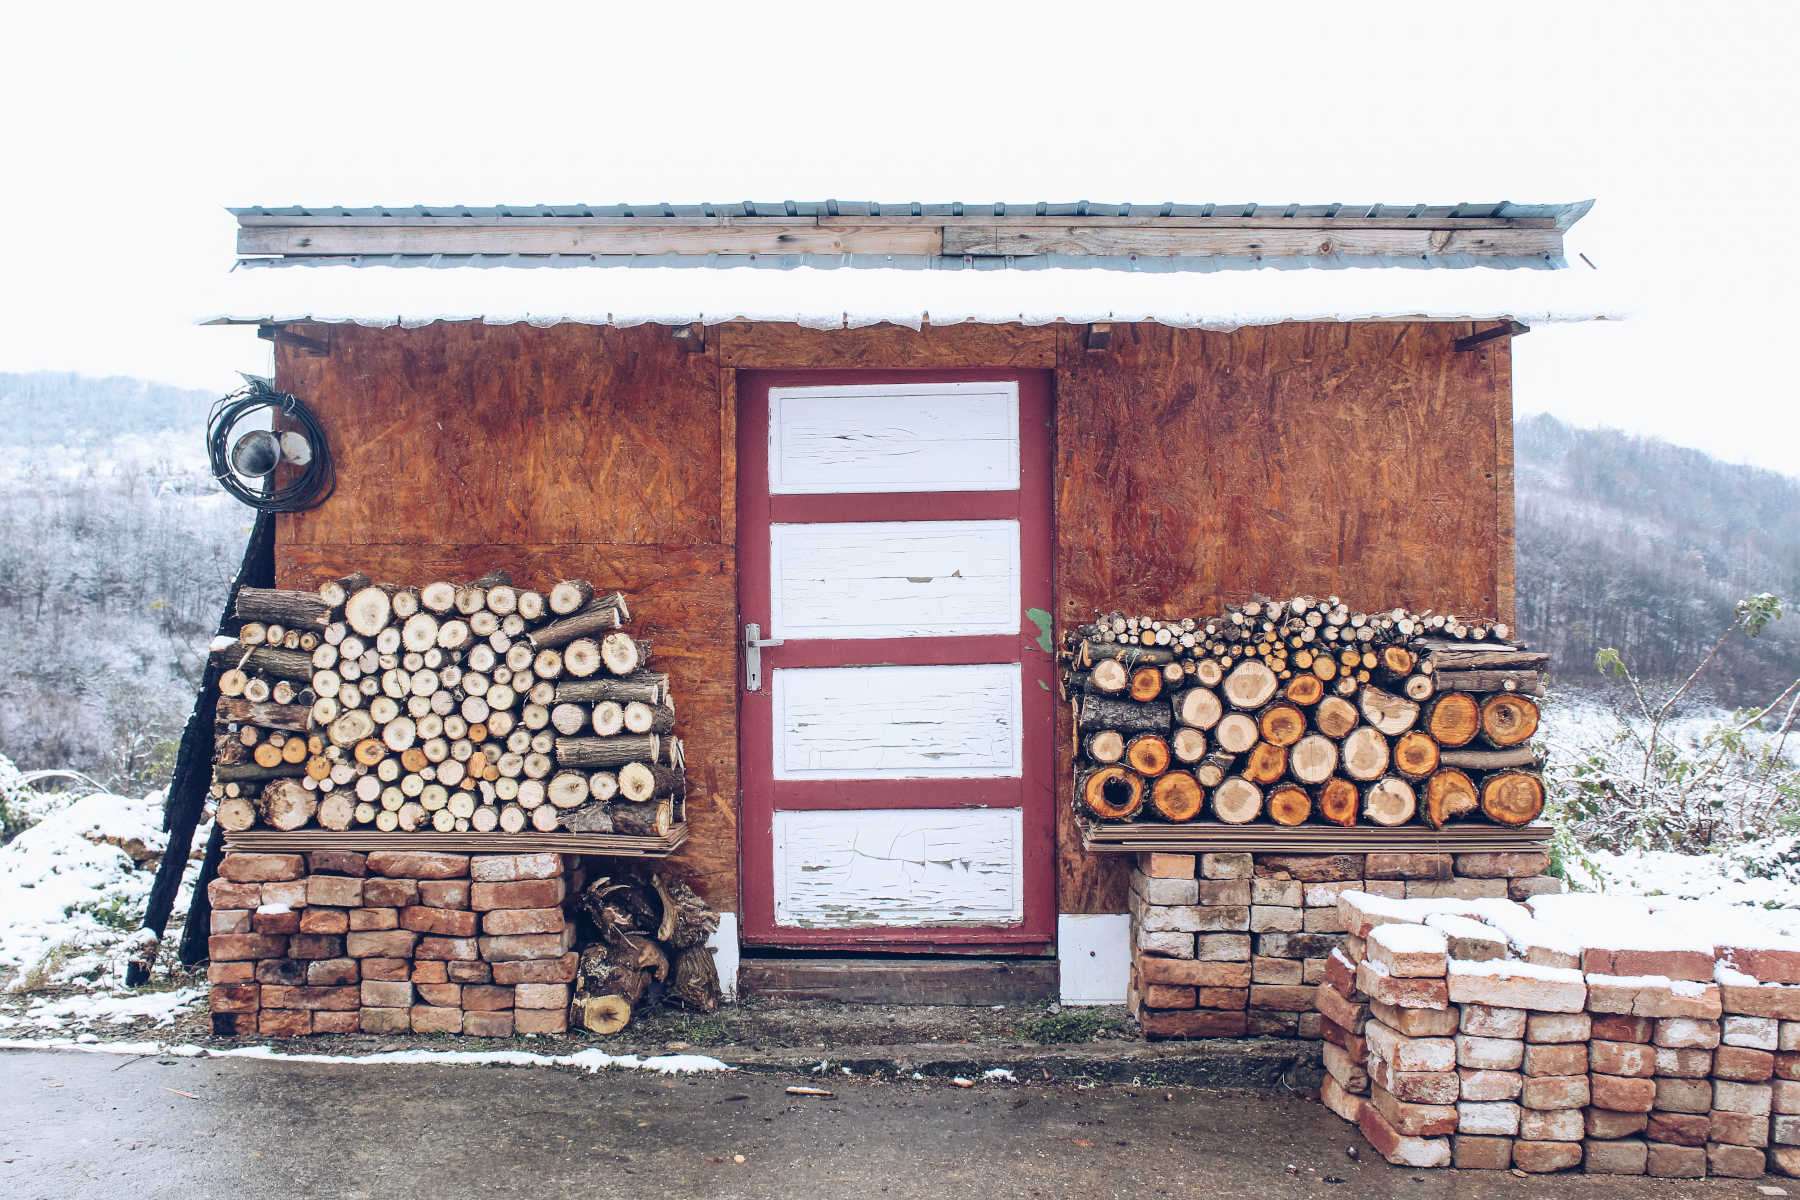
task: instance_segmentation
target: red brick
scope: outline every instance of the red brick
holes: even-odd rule
[[[387,981],[404,981],[410,978],[411,963],[409,959],[397,958],[365,958],[360,960],[361,974],[363,979]]]
[[[1645,1131],[1649,1119],[1649,1113],[1637,1113],[1617,1112],[1591,1107],[1585,1110],[1585,1133],[1590,1138],[1612,1139],[1632,1137]]]
[[[492,964],[492,975],[494,983],[506,985],[534,982],[574,982],[579,956],[571,952],[552,958],[524,960],[497,961]]]
[[[1246,1036],[1247,1016],[1241,1011],[1187,1010],[1171,1012],[1146,1012],[1140,1015],[1139,1022],[1145,1036],[1152,1039],[1171,1038],[1233,1038]]]
[[[463,1017],[463,1033],[468,1036],[485,1037],[511,1037],[514,1032],[514,1014],[510,1011],[473,1011],[465,1010]]]
[[[344,937],[348,957],[361,958],[373,957],[392,958],[412,958],[417,939],[417,934],[402,930],[351,932]]]
[[[360,1031],[360,1010],[354,1011],[317,1011],[312,1014],[312,1033],[317,1034],[352,1034]]]
[[[1707,1171],[1707,1160],[1704,1148],[1652,1142],[1648,1148],[1647,1161],[1647,1174],[1652,1177],[1663,1178],[1704,1178]]]
[[[1800,1020],[1800,986],[1772,985],[1746,986],[1722,985],[1723,1012],[1735,1014],[1779,1018],[1783,1020]]]
[[[1448,984],[1444,978],[1411,978],[1395,976],[1381,971],[1366,961],[1358,966],[1357,979],[1358,988],[1372,1000],[1407,1008],[1446,1009],[1449,1004]]]
[[[1521,1102],[1525,1107],[1539,1109],[1581,1108],[1589,1103],[1589,1076],[1583,1074],[1570,1076],[1543,1076],[1526,1078],[1522,1087]]]
[[[1582,1158],[1582,1148],[1580,1142],[1558,1141],[1531,1141],[1520,1139],[1513,1144],[1513,1164],[1517,1169],[1532,1173],[1550,1173],[1572,1169],[1580,1165]]]
[[[1713,1051],[1705,1048],[1689,1047],[1674,1048],[1666,1047],[1656,1047],[1657,1076],[1684,1079],[1697,1079],[1707,1077],[1711,1074]]]
[[[1753,1179],[1762,1177],[1767,1168],[1766,1156],[1761,1150],[1739,1145],[1727,1145],[1709,1144],[1706,1151],[1708,1173],[1715,1177]]]
[[[278,912],[254,912],[250,918],[254,932],[268,936],[284,936],[300,932],[301,913],[291,909],[285,909]]]
[[[567,1009],[514,1009],[514,1030],[520,1034],[561,1034],[567,1031]]]
[[[1196,877],[1196,859],[1194,854],[1160,853],[1148,853],[1137,856],[1137,868],[1144,874],[1156,878],[1192,879]]]
[[[1549,869],[1548,855],[1538,852],[1499,852],[1495,853],[1463,853],[1455,856],[1455,874],[1467,878],[1522,878],[1540,875]]]
[[[416,1033],[460,1033],[462,1029],[462,1012],[460,1008],[424,1006],[415,1006],[410,1010],[412,1031]]]
[[[1347,1031],[1360,1034],[1369,1019],[1369,1009],[1367,1004],[1350,1002],[1327,983],[1321,983],[1315,987],[1315,1005],[1322,1015]]]
[[[1249,990],[1249,1008],[1285,1012],[1300,1012],[1313,1010],[1316,988],[1300,985],[1284,986],[1278,985],[1252,985]]]
[[[435,880],[462,878],[468,876],[469,856],[426,852],[404,851],[378,851],[369,853],[366,861],[367,869],[373,874],[386,877]]]
[[[1197,887],[1198,903],[1219,906],[1250,906],[1252,889],[1250,879],[1208,879],[1199,882]]]
[[[305,1010],[354,1010],[360,1006],[358,986],[323,987],[263,985],[262,1003],[269,1008]]]
[[[307,904],[347,908],[362,906],[364,882],[361,878],[340,876],[318,875],[307,878]]]
[[[411,1032],[410,1008],[400,1008],[364,1007],[358,1013],[360,1031],[366,1034],[394,1034]]]
[[[1572,1076],[1587,1072],[1590,1068],[1587,1044],[1581,1043],[1564,1043],[1560,1044],[1528,1044],[1524,1049],[1522,1069],[1527,1076]]]
[[[492,963],[525,959],[547,959],[560,957],[572,948],[574,939],[573,928],[566,928],[561,934],[539,934],[508,936],[484,936],[479,939],[480,957]],[[510,885],[488,885],[493,886],[514,886]]]
[[[1641,1043],[1629,1042],[1595,1041],[1588,1045],[1588,1067],[1592,1072],[1619,1077],[1648,1078],[1655,1076],[1655,1049]]]
[[[462,1005],[466,1011],[501,1011],[513,1008],[515,1003],[515,993],[513,987],[488,985],[471,985],[463,988],[462,997]]]
[[[515,1007],[522,1009],[562,1009],[568,1007],[570,1000],[570,988],[563,984],[540,984],[519,984],[515,990]]]
[[[414,953],[415,959],[474,960],[481,957],[476,939],[469,937],[450,937],[422,936]]]
[[[365,980],[360,986],[361,1004],[373,1008],[400,1009],[410,1007],[414,1002],[414,989],[410,983],[402,982]]]
[[[1766,1115],[1756,1115],[1713,1110],[1709,1115],[1709,1142],[1764,1148],[1769,1144],[1770,1118]]]
[[[209,997],[209,1006],[212,1012],[227,1013],[244,1013],[256,1011],[260,1006],[260,987],[253,983],[217,985],[212,988]]]
[[[276,853],[266,854],[235,853],[224,856],[219,864],[218,877],[236,883],[257,883],[300,879],[305,874],[305,863],[301,855]]]
[[[491,981],[491,968],[488,963],[477,961],[458,961],[444,962],[449,982],[459,983],[475,983],[484,984]]]
[[[317,934],[342,934],[348,931],[348,916],[346,910],[334,908],[309,908],[300,913],[299,932]]]
[[[210,984],[234,984],[249,983],[253,981],[255,965],[253,961],[212,962],[208,964],[207,979]]]
[[[1584,1110],[1571,1108],[1550,1110],[1522,1109],[1519,1113],[1518,1135],[1524,1140],[1538,1142],[1580,1142],[1585,1136]]]
[[[1590,1080],[1590,1103],[1597,1108],[1618,1112],[1650,1112],[1653,1106],[1656,1090],[1654,1078],[1632,1078],[1592,1073]]]
[[[1240,962],[1212,962],[1180,959],[1146,958],[1138,964],[1139,978],[1146,984],[1163,984],[1191,987],[1203,986],[1215,987],[1249,988],[1251,981],[1251,964]],[[1312,1005],[1309,994],[1308,1009]],[[489,916],[504,915],[497,913]]]
[[[258,1015],[257,1032],[265,1036],[288,1037],[309,1035],[312,1031],[311,1011],[284,1009],[263,1009]]]
[[[1341,952],[1335,951],[1325,959],[1325,982],[1329,984],[1343,997],[1353,1000],[1359,998],[1356,982],[1356,969],[1348,957]]]
[[[1597,1040],[1623,1042],[1650,1043],[1654,1030],[1653,1018],[1614,1014],[1593,1014],[1591,1018],[1591,1037]]]
[[[1267,1011],[1252,1011],[1247,1013],[1246,1034],[1252,1037],[1297,1037],[1298,1021],[1300,1014],[1291,1012]]]
[[[1452,858],[1446,854],[1402,853],[1371,853],[1366,856],[1365,879],[1388,880],[1449,880],[1452,876]]]
[[[311,986],[339,986],[358,983],[361,975],[357,960],[347,958],[311,960],[306,965],[306,985]]]
[[[298,959],[324,959],[346,957],[345,937],[341,935],[309,934],[294,934],[289,939],[288,956]]]
[[[502,882],[560,877],[563,873],[560,856],[555,854],[538,853],[534,854],[487,856],[474,856],[470,863],[470,877],[477,882]]]
[[[462,1004],[463,989],[461,985],[446,983],[415,983],[415,987],[422,1003],[432,1007],[460,1008]]]
[[[1488,1102],[1516,1100],[1521,1091],[1523,1078],[1518,1072],[1464,1068],[1459,1070],[1459,1095],[1462,1100],[1474,1102]]]
[[[1789,1147],[1784,1146],[1771,1148],[1768,1152],[1768,1168],[1772,1173],[1790,1177],[1800,1176],[1800,1147]]]
[[[447,963],[442,960],[413,961],[410,976],[411,981],[415,983],[448,983]]]
[[[1248,1008],[1248,989],[1202,987],[1196,989],[1196,1006],[1200,1008],[1227,1010],[1242,1010]]]
[[[1779,1079],[1788,1080],[1800,1080],[1800,1052],[1783,1051],[1775,1054],[1774,1067],[1774,1076]]]
[[[478,917],[473,911],[415,906],[400,910],[400,924],[402,928],[421,933],[458,938],[469,938],[475,936],[478,930]]]
[[[310,873],[362,877],[367,874],[366,854],[360,852],[328,850],[311,852],[308,856],[308,866]]]
[[[1708,1079],[1660,1078],[1656,1080],[1656,1111],[1686,1114],[1705,1114],[1712,1108],[1712,1084]]]
[[[1453,1139],[1453,1165],[1459,1169],[1505,1170],[1511,1166],[1513,1139],[1506,1137],[1483,1137],[1459,1135]]]
[[[245,934],[253,932],[251,911],[241,909],[223,910],[215,909],[210,912],[209,934]]]
[[[257,960],[282,957],[287,953],[288,939],[283,936],[267,936],[256,934],[239,934],[235,935],[211,935],[208,940],[209,960],[214,961]]]
[[[1722,1079],[1743,1082],[1764,1082],[1774,1077],[1775,1055],[1768,1051],[1734,1046],[1722,1045],[1714,1052],[1713,1077]]]
[[[533,879],[501,883],[476,883],[471,886],[470,902],[472,907],[480,911],[499,909],[535,909],[560,906],[565,896],[565,884],[561,878],[548,879]]]
[[[1647,1165],[1647,1144],[1640,1139],[1631,1138],[1620,1140],[1595,1139],[1584,1142],[1583,1170],[1590,1174],[1643,1175]]]
[[[418,903],[427,907],[450,909],[466,909],[470,907],[470,882],[466,880],[427,880],[418,883]]]
[[[1447,1166],[1450,1161],[1450,1142],[1448,1138],[1422,1138],[1402,1135],[1373,1103],[1361,1104],[1357,1125],[1359,1129],[1377,1152],[1392,1164],[1422,1167]]]
[[[1460,1098],[1460,1079],[1457,1074],[1446,1072],[1413,1072],[1392,1070],[1386,1059],[1371,1058],[1366,1071],[1371,1083],[1384,1089],[1397,1101],[1431,1105],[1455,1105]]]
[[[1712,954],[1698,951],[1591,948],[1582,950],[1582,968],[1586,973],[1622,977],[1656,976],[1680,980],[1712,982],[1714,963]]]
[[[1667,1143],[1686,1146],[1703,1146],[1708,1138],[1711,1124],[1709,1115],[1652,1111],[1649,1116],[1645,1135],[1653,1142]]]
[[[1141,990],[1141,1003],[1152,1008],[1174,1009],[1195,1007],[1196,988],[1164,984],[1144,984]]]
[[[1200,877],[1206,879],[1227,879],[1248,878],[1255,874],[1254,858],[1251,854],[1215,852],[1200,855]]]
[[[347,930],[356,932],[390,930],[398,927],[398,909],[387,907],[363,907],[349,910],[347,916]]]
[[[1251,960],[1251,983],[1289,986],[1303,983],[1304,967],[1300,961],[1287,959],[1258,956]]]
[[[420,895],[419,885],[415,880],[372,878],[365,880],[363,892],[363,905],[372,908],[398,908],[417,903]]]
[[[1455,1132],[1458,1122],[1458,1110],[1451,1104],[1422,1104],[1402,1100],[1375,1083],[1371,1088],[1370,1100],[1396,1132],[1404,1136],[1425,1137],[1439,1137]]]
[[[1256,875],[1295,879],[1304,883],[1317,883],[1361,880],[1365,878],[1365,856],[1353,854],[1335,855],[1258,855],[1253,869]]]
[[[1800,984],[1800,949],[1788,948],[1758,948],[1729,946],[1724,948],[1727,955],[1739,971],[1765,983]]]
[[[307,963],[296,960],[281,958],[260,960],[255,963],[255,977],[257,983],[287,986],[305,986]]]

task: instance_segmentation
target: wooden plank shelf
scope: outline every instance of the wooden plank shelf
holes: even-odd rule
[[[1181,852],[1242,852],[1291,854],[1380,853],[1456,853],[1544,851],[1554,830],[1547,823],[1516,827],[1471,823],[1434,830],[1424,826],[1388,828],[1373,827],[1281,826],[1266,821],[1235,826],[1211,820],[1176,824],[1152,822],[1102,823],[1079,819],[1084,850],[1095,853]]]
[[[289,832],[257,830],[226,834],[225,852],[400,851],[492,854],[556,853],[615,857],[664,858],[678,849],[688,838],[688,825],[683,821],[662,838],[605,833],[473,833],[337,831],[310,829]]]

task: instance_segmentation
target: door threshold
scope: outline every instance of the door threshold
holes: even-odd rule
[[[833,955],[764,953],[747,954],[740,962],[738,984],[741,995],[794,1001],[813,1000],[871,1004],[969,1006],[1040,1003],[1056,999],[1060,993],[1059,968],[1055,958],[882,955]]]

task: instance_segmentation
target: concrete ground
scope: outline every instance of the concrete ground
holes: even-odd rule
[[[1389,1168],[1341,1120],[1284,1088],[1224,1089],[1162,1085],[982,1082],[963,1090],[942,1079],[744,1072],[668,1077],[639,1072],[423,1065],[324,1064],[37,1051],[0,1051],[0,1195],[9,1199],[257,1197],[328,1198],[566,1196],[589,1200],[671,1197],[894,1200],[961,1195],[987,1200],[1179,1196],[1279,1200],[1317,1196],[1337,1200],[1565,1197],[1569,1200],[1757,1196],[1781,1180],[1686,1182],[1575,1176],[1518,1178],[1508,1173]],[[827,1086],[835,1096],[809,1099],[786,1094],[788,1085]]]

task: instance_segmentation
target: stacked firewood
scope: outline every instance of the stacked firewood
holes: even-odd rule
[[[721,1003],[721,983],[707,938],[718,928],[719,917],[686,883],[654,871],[595,878],[577,895],[576,909],[585,918],[569,1024],[603,1035],[624,1029],[638,1006],[658,998],[694,1011],[712,1013]]]
[[[1300,597],[1233,604],[1219,616],[1173,620],[1111,614],[1065,635],[1063,689],[1075,712],[1078,810],[1107,822],[1151,818],[1180,823],[1209,815],[1236,826],[1263,818],[1286,827],[1314,820],[1347,827],[1363,822],[1392,828],[1419,819],[1435,828],[1473,814],[1512,827],[1538,817],[1545,801],[1539,761],[1529,743],[1537,728],[1545,655],[1517,647],[1504,624],[1396,609],[1377,613],[1355,612],[1337,598]]]
[[[667,675],[646,669],[651,643],[626,631],[630,613],[622,593],[600,595],[585,581],[565,579],[543,593],[514,587],[506,573],[496,572],[466,585],[437,581],[416,589],[372,582],[362,574],[326,583],[316,592],[243,588],[235,601],[236,638],[216,642],[212,657],[219,693],[213,792],[219,824],[230,832],[253,828],[456,832],[607,832],[663,836],[677,823],[684,794],[683,757]]]

